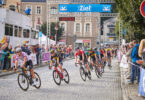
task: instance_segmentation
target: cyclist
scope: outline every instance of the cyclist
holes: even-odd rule
[[[88,48],[88,54],[89,52],[88,59],[90,65],[91,63],[94,67],[95,64],[97,64],[97,69],[99,69],[98,72],[102,72],[101,71],[100,68],[101,68],[98,62],[97,56],[95,52],[95,51],[92,50],[92,48]],[[99,74],[100,74],[101,73],[99,73]]]
[[[112,54],[111,49],[109,46],[106,51],[106,55],[108,63],[108,66],[111,66],[111,58]]]
[[[85,65],[89,72],[90,72],[90,67],[88,65],[88,61],[86,55],[82,49],[81,51],[79,47],[76,48],[75,57],[75,65],[77,62],[77,57],[79,57],[79,61],[78,59],[79,64],[80,64],[82,60],[83,64],[85,64]]]
[[[36,79],[33,68],[33,64],[31,58],[29,58],[29,57],[24,51],[23,53],[21,48],[17,48],[16,51],[16,58],[14,71],[16,71],[18,66],[19,61],[22,62],[21,68],[25,69],[26,68],[29,66],[30,72],[32,76],[33,80],[33,84],[31,85],[35,86],[36,84]],[[27,71],[25,71],[23,72],[27,74]]]
[[[96,48],[94,48],[94,50],[96,53],[97,58],[97,62],[98,62],[103,72],[103,62],[101,56],[101,51]]]
[[[53,66],[55,62],[55,67],[59,67],[61,71],[62,75],[64,71],[63,72],[62,64],[62,60],[61,59],[55,50],[52,49],[50,52],[51,53],[51,57],[50,66]]]

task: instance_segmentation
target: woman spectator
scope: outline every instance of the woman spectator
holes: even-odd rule
[[[1,52],[0,63],[1,67],[0,65],[1,69],[0,67],[0,72],[4,71],[3,70],[4,64],[4,59],[7,54],[8,53],[4,51],[5,47],[5,46],[4,44],[1,48]]]

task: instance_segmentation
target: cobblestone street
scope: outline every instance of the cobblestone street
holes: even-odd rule
[[[102,77],[103,78],[98,79],[96,76],[94,70],[92,73],[92,80],[88,80],[85,82],[81,79],[79,71],[79,67],[75,67],[74,62],[74,60],[64,61],[64,67],[68,70],[70,77],[70,84],[65,84],[63,81],[62,84],[59,86],[58,86],[54,83],[52,75],[52,70],[49,70],[47,66],[35,69],[35,71],[39,74],[41,78],[42,84],[41,88],[39,89],[38,90],[33,87],[29,86],[31,87],[25,92],[20,89],[17,82],[17,74],[14,74],[9,76],[1,77],[0,80],[0,100],[123,100],[122,97],[121,87],[120,78],[120,73],[118,65],[116,60],[113,60],[113,67],[111,71],[106,65],[105,72]]]

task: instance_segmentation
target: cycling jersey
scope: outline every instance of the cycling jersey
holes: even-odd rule
[[[89,53],[88,57],[92,57],[91,58],[93,61],[94,63],[96,60],[96,56],[95,58],[96,54],[94,51],[91,53]]]
[[[21,60],[19,61],[24,61],[24,57],[26,57],[26,62],[24,66],[27,68],[29,65],[29,69],[32,69],[33,67],[33,63],[30,57],[24,52],[23,51],[21,56],[17,55],[16,54],[16,59],[17,61]]]
[[[26,60],[28,61],[32,59],[24,52],[23,51],[21,56],[17,55],[16,56],[16,60],[18,61],[19,60],[24,61],[24,57],[28,58]]]
[[[83,58],[82,54],[83,56],[84,54],[84,59],[85,61],[83,62],[87,62],[86,54],[85,54],[83,50],[79,50],[81,51],[75,53],[75,57],[79,56],[79,58],[82,62]]]

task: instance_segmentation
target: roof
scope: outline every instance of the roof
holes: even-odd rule
[[[21,2],[46,2],[46,0],[21,0]]]

